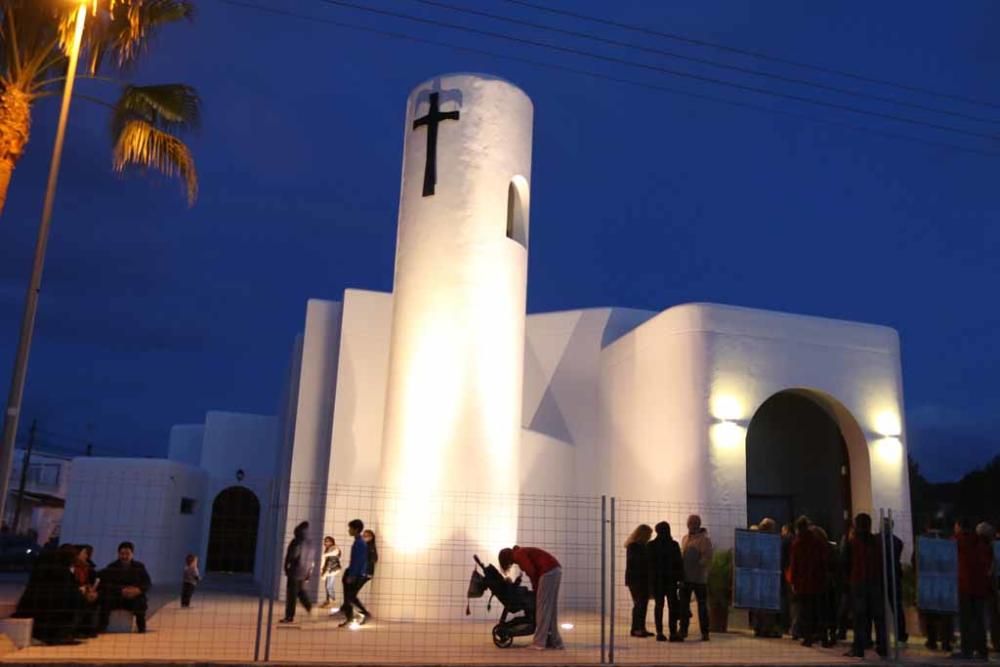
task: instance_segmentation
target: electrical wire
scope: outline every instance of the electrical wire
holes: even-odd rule
[[[835,68],[812,64],[772,55],[753,50],[734,47],[702,39],[698,39],[678,34],[644,27],[548,6],[525,0],[501,0],[508,3],[540,11],[654,36],[698,46],[710,48],[782,64],[816,71],[870,83],[985,107],[1000,109],[1000,104],[988,101],[937,91],[927,88],[859,74]]]
[[[822,90],[863,99],[867,99],[928,112],[951,116],[984,123],[1000,124],[1000,119],[983,117],[902,100],[830,85],[815,81],[768,72],[666,50],[609,38],[594,34],[541,24],[495,13],[460,6],[438,0],[410,0],[418,3],[451,11],[487,18],[493,20],[593,41],[618,47],[636,50],[750,75],[798,85],[813,87]]]
[[[785,110],[772,108],[751,103],[717,97],[645,82],[607,75],[599,72],[497,52],[424,38],[407,33],[395,32],[323,17],[314,16],[238,0],[216,0],[220,3],[264,13],[292,18],[390,38],[424,44],[526,64],[535,67],[560,71],[658,92],[663,92],[735,107],[773,114],[824,125],[843,128],[893,139],[906,141],[934,148],[941,148],[991,157],[1000,157],[1000,152],[992,151],[906,135],[835,120],[825,119]]]

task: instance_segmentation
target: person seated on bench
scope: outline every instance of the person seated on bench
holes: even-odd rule
[[[100,615],[98,632],[106,631],[109,623],[111,611],[117,609],[124,609],[135,615],[138,633],[144,633],[146,629],[147,593],[151,587],[151,580],[145,567],[141,562],[134,560],[134,545],[127,541],[121,543],[118,548],[118,558],[98,574],[99,582]]]
[[[78,644],[75,635],[78,629],[79,615],[84,603],[84,599],[77,585],[70,568],[75,557],[75,550],[62,548],[55,550],[43,551],[35,563],[25,589],[18,602],[14,618],[33,618],[32,637],[47,644]]]

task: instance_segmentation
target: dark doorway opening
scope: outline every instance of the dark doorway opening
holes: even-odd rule
[[[260,514],[260,504],[255,494],[244,487],[234,486],[225,489],[218,494],[213,503],[207,554],[206,571],[238,573],[253,573],[254,569],[258,527]]]
[[[838,423],[819,403],[802,393],[787,391],[772,396],[759,408],[749,424],[746,440],[748,508],[748,519],[753,525],[770,516],[780,524],[792,522],[797,516],[805,515],[825,529],[832,540],[839,539],[852,512],[850,470],[847,445]]]

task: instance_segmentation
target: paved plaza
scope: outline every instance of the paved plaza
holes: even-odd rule
[[[34,646],[4,655],[4,663],[74,662],[252,662],[257,652],[262,661],[268,650],[268,626],[270,630],[269,660],[286,663],[400,664],[442,665],[449,664],[589,664],[600,663],[600,616],[565,612],[560,620],[574,626],[563,631],[566,651],[530,651],[528,638],[519,638],[512,649],[496,649],[490,639],[491,622],[482,607],[466,620],[463,609],[457,609],[455,622],[409,623],[373,620],[358,629],[337,628],[341,616],[330,616],[325,610],[312,616],[301,613],[295,625],[287,626],[276,623],[282,611],[276,602],[270,627],[267,623],[268,603],[261,605],[256,597],[218,592],[199,592],[192,609],[182,609],[173,599],[151,617],[147,634],[107,634],[76,646]],[[771,664],[804,665],[849,664],[860,662],[842,656],[848,645],[842,643],[833,649],[806,649],[789,640],[756,639],[743,629],[714,634],[708,643],[696,640],[675,644],[626,637],[627,625],[618,624],[616,628],[615,662],[637,664]],[[903,663],[916,664],[949,663],[945,655],[928,653],[916,639],[902,653]],[[881,663],[873,653],[865,663]],[[734,622],[745,618],[745,614],[733,613]],[[264,620],[258,636],[258,612]]]

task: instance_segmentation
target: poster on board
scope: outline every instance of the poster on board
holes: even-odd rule
[[[922,536],[917,539],[917,606],[922,611],[949,613],[958,613],[958,565],[957,544],[952,540]]]
[[[781,537],[777,534],[738,529],[735,534],[733,606],[737,608],[780,611],[781,607]]]

